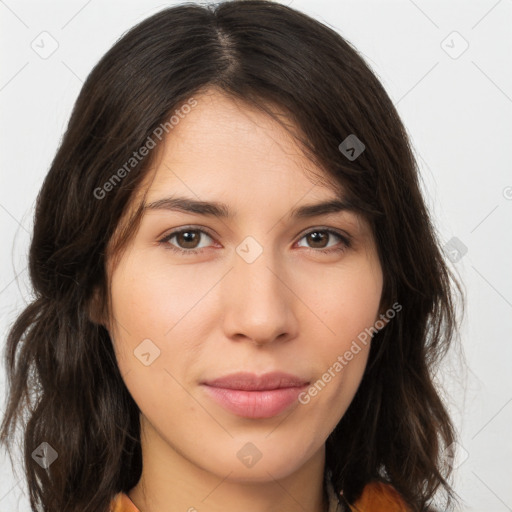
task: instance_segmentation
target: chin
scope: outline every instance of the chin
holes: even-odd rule
[[[216,457],[211,457],[207,465],[201,464],[206,471],[214,472],[223,478],[229,475],[227,479],[231,481],[253,483],[263,483],[285,478],[297,471],[311,458],[312,454],[296,448],[301,444],[293,443],[284,446],[281,440],[272,440],[270,435],[269,438],[259,440],[255,439],[253,443],[249,441],[237,441],[235,449],[228,447]],[[216,460],[218,462],[212,467],[211,462]]]

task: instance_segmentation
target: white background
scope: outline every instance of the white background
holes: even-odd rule
[[[512,510],[511,462],[512,458],[512,370],[512,274],[511,270],[512,196],[511,148],[512,142],[512,0],[449,1],[399,0],[334,1],[282,0],[331,26],[356,46],[383,83],[408,129],[420,167],[425,195],[444,245],[455,236],[468,250],[459,261],[450,263],[464,283],[468,300],[461,336],[466,367],[457,360],[458,354],[452,354],[440,373],[461,439],[455,485],[463,501],[463,510],[494,512]],[[2,346],[9,326],[29,296],[26,262],[35,198],[54,155],[81,86],[92,67],[129,27],[174,2],[94,0],[45,1],[1,0],[0,5],[1,72],[0,79],[1,135],[0,170],[0,219],[2,242],[0,249],[0,309]],[[0,453],[0,512],[29,511],[23,480],[13,474],[6,455]],[[58,49],[45,60],[30,47],[33,41],[41,46],[41,32],[46,31],[58,42]],[[2,366],[0,384],[2,399],[5,393],[5,374]]]

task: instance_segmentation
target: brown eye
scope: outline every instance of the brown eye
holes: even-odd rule
[[[318,249],[316,252],[333,252],[345,250],[346,248],[350,247],[350,240],[336,231],[329,229],[315,229],[305,234],[302,238],[307,240],[308,248],[313,250]],[[341,246],[337,248],[336,244],[332,244],[329,247],[329,240],[334,237],[341,241]]]
[[[183,231],[175,235],[176,236],[176,240],[181,248],[191,249],[195,249],[199,241],[200,237],[197,231],[187,230],[189,231]]]
[[[324,232],[316,231],[308,234],[307,236],[310,242],[312,242],[314,248],[324,248],[326,243],[328,243],[329,237],[329,235]]]
[[[206,231],[199,229],[186,228],[186,229],[177,230],[164,237],[160,242],[164,244],[167,248],[180,253],[193,255],[199,253],[206,246],[198,247],[203,237],[212,238]],[[175,238],[175,242],[170,242]]]

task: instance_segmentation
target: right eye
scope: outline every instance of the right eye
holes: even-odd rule
[[[183,254],[192,255],[200,253],[204,247],[198,247],[198,243],[203,235],[206,235],[209,239],[213,238],[204,230],[190,227],[173,231],[160,240],[158,242],[163,244],[165,248]],[[170,242],[175,238],[178,246]]]

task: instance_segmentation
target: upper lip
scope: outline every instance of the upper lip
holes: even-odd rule
[[[251,391],[255,391],[272,390],[281,388],[300,387],[308,384],[308,381],[295,375],[282,372],[273,372],[257,375],[253,373],[243,372],[234,373],[218,378],[204,381],[203,384],[213,387],[217,387],[221,388]]]

